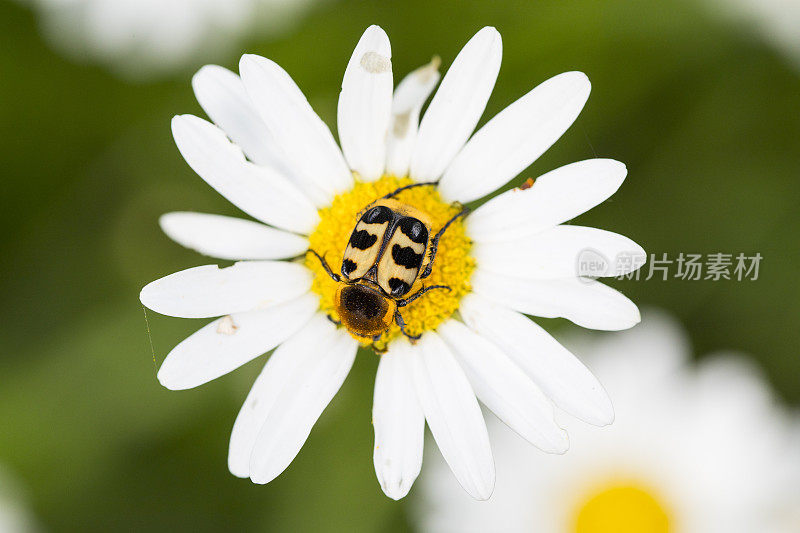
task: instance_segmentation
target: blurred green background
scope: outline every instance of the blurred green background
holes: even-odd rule
[[[127,82],[99,66],[72,62],[50,48],[39,34],[35,14],[17,3],[0,2],[0,148],[2,155],[0,360],[0,459],[27,488],[28,503],[42,529],[60,531],[150,530],[383,531],[408,529],[407,500],[397,504],[382,495],[372,468],[371,399],[376,357],[361,353],[348,380],[289,469],[267,487],[230,476],[225,462],[231,424],[264,358],[193,391],[169,392],[159,385],[154,374],[169,349],[203,323],[148,314],[155,361],[137,293],[145,283],[174,271],[211,261],[170,242],[157,228],[158,215],[175,209],[238,214],[187,167],[172,142],[168,120],[176,113],[202,113],[191,92],[190,75],[201,63],[156,81]],[[287,69],[334,132],[337,97],[345,65],[360,34],[371,23],[382,25],[392,40],[395,80],[439,53],[446,68],[465,41],[483,25],[495,25],[504,37],[504,62],[484,120],[543,80],[564,70],[583,70],[594,83],[585,111],[567,134],[516,181],[595,154],[625,161],[630,173],[620,192],[578,222],[624,233],[653,253],[760,253],[764,256],[758,281],[621,281],[613,283],[641,306],[656,305],[671,311],[686,325],[698,353],[730,348],[752,354],[787,404],[800,403],[800,278],[797,274],[800,222],[800,71],[749,29],[697,1],[609,1],[443,2],[409,1],[330,2],[317,6],[289,32],[275,39],[250,39],[240,50],[269,56]],[[236,70],[239,53],[224,58],[223,65]],[[564,321],[547,321],[548,328],[572,327]]]

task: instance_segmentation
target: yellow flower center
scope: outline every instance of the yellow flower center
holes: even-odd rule
[[[424,286],[445,285],[451,287],[450,291],[438,289],[430,291],[406,306],[399,309],[410,335],[417,335],[437,327],[457,310],[462,297],[470,291],[469,279],[475,265],[474,259],[469,255],[471,242],[467,236],[462,220],[458,219],[450,225],[440,240],[431,275],[424,280],[417,280],[405,297],[410,297]],[[413,183],[411,179],[385,176],[374,182],[357,182],[350,191],[337,195],[330,206],[319,210],[320,222],[309,237],[310,247],[326,259],[332,271],[338,273],[341,267],[344,252],[359,215],[366,206],[383,196],[403,186]],[[430,234],[431,238],[455,215],[461,210],[461,206],[445,203],[434,186],[421,186],[402,191],[395,199],[422,211],[430,217],[431,223]],[[330,278],[315,256],[308,252],[304,263],[315,274],[311,290],[320,297],[320,309],[338,322],[339,317],[334,306],[334,297],[339,284]],[[392,340],[401,334],[399,327],[394,323],[373,345],[381,351]],[[353,335],[364,345],[373,344],[371,340]]]
[[[661,500],[653,495],[653,491],[634,483],[614,484],[590,493],[578,506],[574,523],[574,530],[578,533],[668,533],[670,529],[670,522],[668,514]]]

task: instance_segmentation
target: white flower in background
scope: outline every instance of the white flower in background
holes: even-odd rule
[[[795,66],[800,66],[800,0],[704,0],[715,12],[725,17],[742,23],[752,28],[766,41],[794,62]]]
[[[221,57],[247,35],[257,32],[260,36],[277,33],[286,29],[314,0],[19,0],[33,6],[39,13],[44,34],[57,48],[80,60],[98,61],[127,76],[146,77],[175,71],[196,62]]]
[[[264,484],[280,474],[297,454],[314,424],[348,375],[359,344],[375,346],[382,354],[376,379],[373,414],[375,433],[374,465],[383,491],[394,499],[405,496],[421,469],[425,420],[462,486],[475,498],[488,499],[494,485],[494,464],[479,399],[531,443],[548,452],[564,453],[568,436],[554,421],[552,404],[591,424],[602,426],[613,421],[613,410],[604,389],[580,361],[522,313],[568,319],[584,327],[608,330],[628,329],[640,320],[636,306],[620,293],[596,281],[576,277],[575,259],[588,247],[606,257],[645,252],[626,237],[597,229],[562,224],[612,196],[627,175],[624,164],[599,158],[567,165],[490,200],[465,219],[456,218],[440,241],[428,285],[447,285],[451,290],[434,290],[401,309],[407,332],[422,339],[409,343],[395,323],[377,340],[355,337],[333,323],[340,315],[334,298],[343,282],[333,281],[309,247],[338,269],[359,212],[376,199],[404,185],[438,180],[437,186],[415,186],[397,195],[398,201],[423,213],[435,232],[462,210],[457,203],[480,199],[509,181],[553,144],[575,120],[588,97],[590,85],[584,74],[572,71],[547,80],[501,112],[470,138],[494,86],[501,62],[501,37],[493,27],[480,30],[455,58],[419,125],[420,110],[438,81],[437,61],[409,74],[393,92],[390,43],[384,31],[373,25],[362,36],[345,71],[338,109],[339,146],[288,74],[271,60],[251,55],[242,56],[239,76],[215,65],[202,68],[192,81],[198,101],[216,125],[191,115],[176,116],[172,123],[175,142],[189,165],[212,187],[259,222],[201,213],[170,213],[161,218],[163,230],[177,242],[213,257],[243,261],[224,269],[211,265],[184,270],[149,284],[141,291],[141,302],[164,315],[191,318],[219,317],[170,351],[157,376],[169,389],[186,389],[206,383],[275,348],[241,409],[230,438],[229,467],[233,474]],[[421,288],[419,279],[409,293]]]
[[[800,493],[800,425],[777,406],[766,383],[742,356],[720,355],[709,357],[697,366],[688,363],[688,343],[682,330],[669,317],[650,311],[637,329],[607,339],[577,343],[591,356],[586,360],[607,388],[616,408],[615,425],[591,432],[563,417],[571,436],[571,449],[564,457],[531,453],[519,438],[497,421],[491,427],[498,472],[497,488],[490,502],[473,502],[457,489],[441,460],[430,466],[424,476],[416,515],[422,532],[439,532],[644,533],[685,532],[696,533],[759,533],[796,532],[799,522],[790,523],[792,512],[797,513]]]
[[[0,532],[5,533],[22,533],[31,532],[36,529],[33,521],[28,510],[20,497],[22,491],[18,484],[5,472],[4,468],[0,466]]]

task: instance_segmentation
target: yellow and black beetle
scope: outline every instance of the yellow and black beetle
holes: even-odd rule
[[[436,186],[436,182],[410,184],[400,188],[369,204],[360,214],[344,252],[340,275],[333,272],[323,257],[313,250],[308,250],[317,257],[330,277],[341,284],[337,289],[334,305],[343,325],[354,335],[377,340],[395,322],[406,336],[412,339],[420,338],[406,333],[405,323],[399,310],[431,290],[438,289],[451,290],[447,285],[422,286],[415,294],[405,297],[417,280],[430,276],[441,236],[454,221],[468,213],[468,209],[464,208],[454,216],[430,239],[431,225],[428,216],[423,212],[394,198],[402,191],[416,186]],[[422,268],[426,254],[429,258]]]

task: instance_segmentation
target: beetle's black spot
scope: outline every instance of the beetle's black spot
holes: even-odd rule
[[[393,219],[393,212],[390,208],[383,206],[377,206],[372,208],[364,214],[361,220],[364,222],[371,224],[382,224]]]
[[[345,259],[342,264],[341,270],[342,274],[348,277],[355,270],[357,266],[355,262],[349,259]]]
[[[397,244],[392,245],[392,259],[399,265],[411,269],[416,269],[420,267],[423,259],[423,255],[415,252],[411,247],[404,247]]]
[[[404,295],[410,290],[411,286],[404,281],[398,278],[391,278],[388,282],[389,288],[390,286],[392,296],[398,297]]]
[[[362,250],[366,250],[373,246],[377,240],[377,236],[364,230],[353,231],[349,243],[354,248]]]
[[[416,218],[410,217],[405,217],[398,224],[399,228],[412,242],[419,243],[427,243],[428,237],[428,231],[424,224]]]

